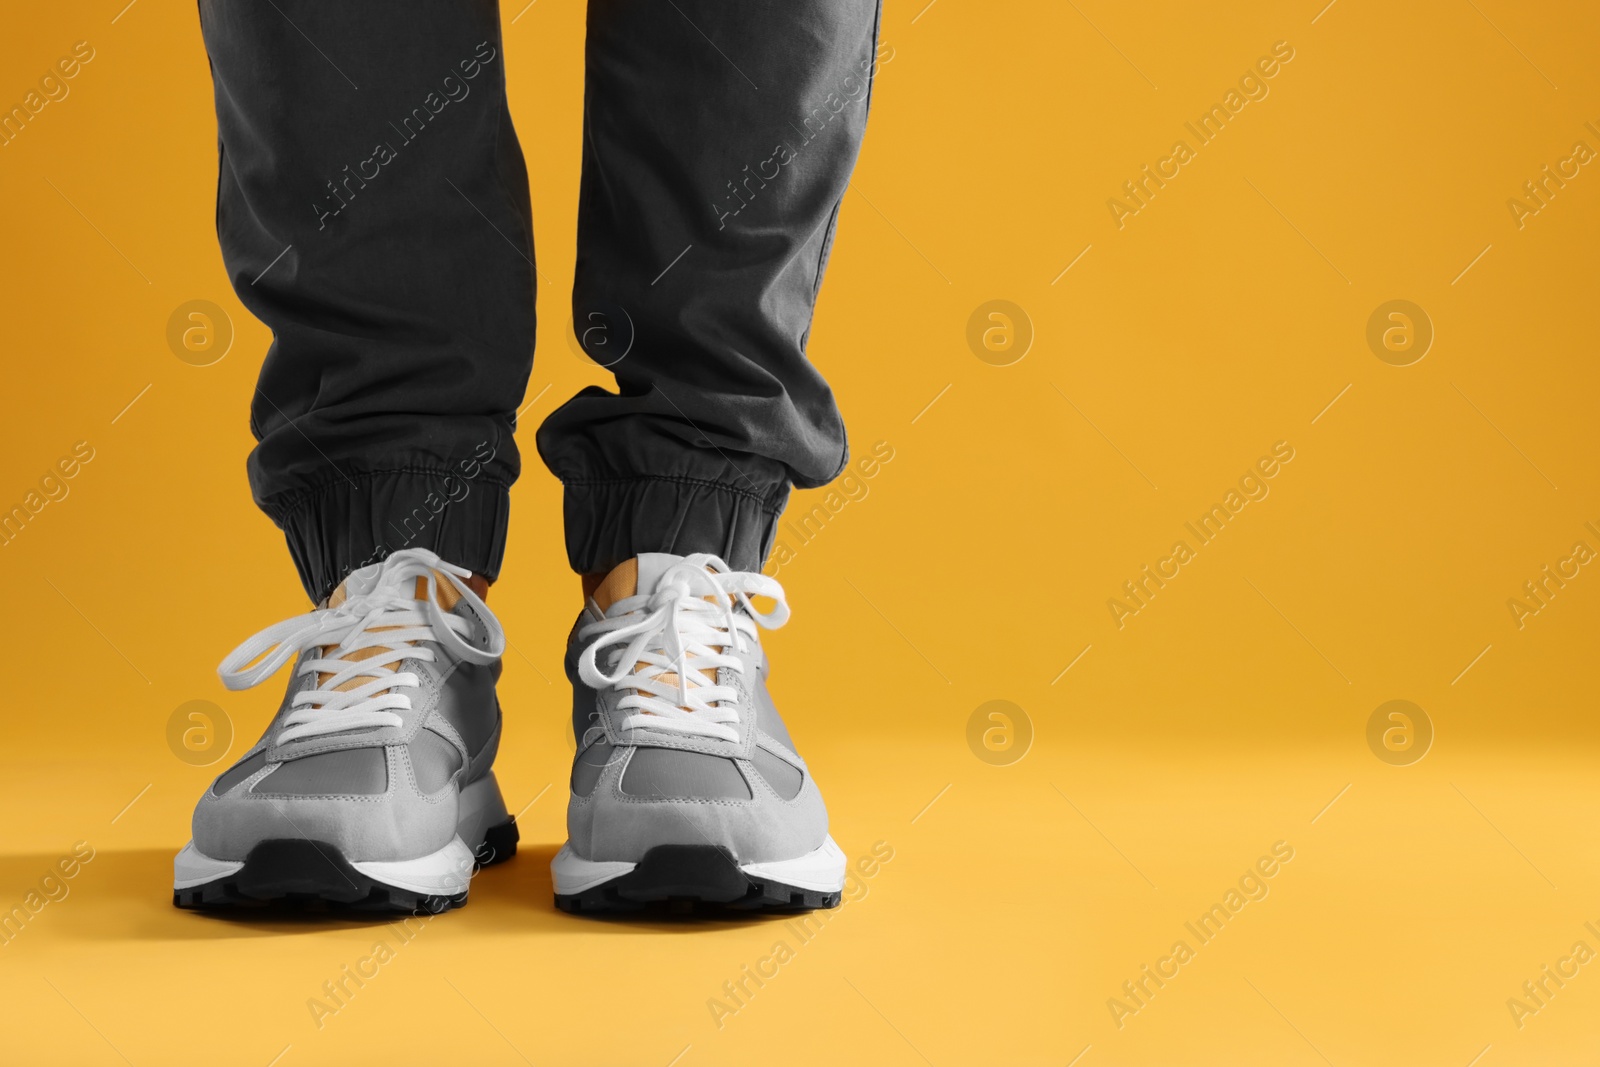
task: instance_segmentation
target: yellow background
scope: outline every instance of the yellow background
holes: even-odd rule
[[[559,487],[535,460],[518,486],[505,575],[491,599],[514,641],[501,694],[509,719],[499,772],[524,834],[519,859],[478,877],[467,909],[434,920],[319,1030],[306,1002],[394,930],[358,922],[220,921],[170,907],[170,862],[213,767],[188,766],[168,748],[167,719],[186,700],[215,701],[233,723],[235,755],[258,735],[280,691],[225,694],[212,671],[237,640],[305,606],[277,532],[248,500],[246,407],[267,335],[230,293],[212,235],[216,156],[209,80],[193,4],[96,0],[7,9],[0,41],[0,104],[19,100],[80,39],[97,55],[0,157],[0,343],[7,385],[0,421],[0,502],[9,508],[82,439],[96,456],[0,555],[7,661],[0,771],[0,908],[9,910],[80,840],[96,855],[0,954],[0,1061],[75,1064],[573,1063],[666,1064],[1571,1064],[1593,1062],[1600,1036],[1600,963],[1589,963],[1519,1029],[1506,1003],[1600,925],[1595,713],[1600,577],[1589,565],[1519,631],[1506,602],[1600,525],[1594,320],[1600,169],[1592,162],[1519,230],[1506,202],[1581,140],[1600,150],[1599,13],[1590,4],[1489,1],[1197,4],[890,2],[871,123],[810,344],[837,391],[859,455],[884,440],[895,456],[781,571],[797,620],[771,639],[777,696],[831,803],[834,835],[852,858],[885,841],[895,856],[804,946],[781,921],[587,921],[554,912],[546,863],[561,840],[569,750],[559,658],[578,595],[559,544]],[[544,322],[523,431],[600,372],[575,358],[564,332],[573,259],[583,12],[579,0],[540,0],[504,11],[513,108],[533,177]],[[1296,450],[1269,487],[1120,630],[1106,605],[1279,440]],[[1107,1005],[1279,840],[1295,849],[1268,887],[1120,1029]],[[1121,230],[1106,205],[1281,40],[1295,58]],[[195,368],[167,348],[168,315],[195,298],[226,308],[237,334],[224,360]],[[1368,316],[1393,298],[1424,308],[1436,337],[1420,363],[1392,367],[1367,347]],[[1368,717],[1393,698],[1420,706],[1436,734],[1421,762],[1391,766],[1367,747]],[[997,367],[968,348],[968,318],[990,299],[1022,307],[1035,335],[1022,360]],[[991,699],[1019,705],[1034,737],[1020,761],[991,766],[968,747],[968,719]],[[796,951],[720,1028],[706,1003],[784,940]]]

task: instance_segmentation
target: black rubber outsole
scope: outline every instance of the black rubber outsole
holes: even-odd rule
[[[842,894],[805,889],[772,880],[753,877],[740,870],[728,849],[709,845],[660,845],[649,850],[633,871],[581,893],[555,895],[556,908],[572,914],[628,913],[654,909],[681,912],[699,909],[797,912],[838,907]]]
[[[422,914],[436,914],[465,904],[469,894],[433,895],[417,893],[376,881],[356,870],[333,844],[303,839],[273,839],[260,842],[248,853],[243,867],[232,875],[172,893],[174,906],[202,910],[271,909],[279,910]],[[516,854],[519,833],[514,818],[489,830],[475,857],[479,868],[506,861]]]

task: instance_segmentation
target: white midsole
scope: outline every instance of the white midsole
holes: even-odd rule
[[[367,877],[385,884],[420,893],[439,895],[457,895],[467,891],[475,866],[473,851],[458,836],[443,848],[434,853],[415,859],[396,861],[351,861],[351,866]]]
[[[398,861],[349,861],[352,867],[367,877],[394,887],[429,895],[455,895],[466,892],[476,865],[475,846],[481,846],[488,829],[504,823],[509,816],[492,772],[461,791],[457,836],[443,848],[424,856]],[[243,868],[245,862],[215,859],[200,852],[190,840],[174,860],[174,890],[190,888],[233,875]],[[473,842],[471,847],[464,838]]]
[[[174,866],[175,870],[174,889],[181,890],[210,882],[237,873],[244,865],[243,861],[230,861],[214,859],[198,851],[191,840],[175,857]]]
[[[818,849],[799,857],[788,860],[742,865],[740,869],[747,875],[775,880],[784,884],[820,892],[838,892],[843,890],[846,872],[846,856],[829,835]]]
[[[742,864],[739,870],[750,876],[777,881],[787,885],[819,892],[838,892],[844,888],[846,858],[830,836],[816,849],[802,856],[787,860]],[[553,858],[551,865],[555,893],[563,896],[583,892],[629,873],[638,865],[632,861],[586,861],[574,852],[569,841]]]
[[[620,861],[589,861],[577,856],[568,841],[550,862],[555,894],[567,895],[581,892],[631,872],[638,865],[634,862]]]

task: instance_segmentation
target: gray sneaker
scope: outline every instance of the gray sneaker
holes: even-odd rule
[[[845,857],[830,837],[824,800],[765,689],[768,667],[757,629],[781,626],[789,616],[781,585],[759,574],[733,572],[716,556],[645,554],[613,570],[590,599],[569,640],[567,670],[574,686],[573,730],[578,741],[568,809],[569,840],[552,861],[556,906],[571,913],[632,910],[660,900],[714,903],[742,909],[808,909],[838,905],[845,877]],[[770,615],[759,612],[751,597],[769,597],[777,603]]]
[[[207,908],[266,903],[319,904],[375,911],[436,912],[465,903],[474,868],[512,856],[518,836],[491,769],[500,738],[501,717],[495,691],[505,639],[497,619],[463,580],[470,574],[425,550],[408,548],[349,576],[323,607],[264,630],[238,647],[218,669],[230,690],[258,685],[291,659],[296,660],[287,695],[262,739],[210,786],[194,811],[192,840],[175,859],[174,903],[182,908]]]

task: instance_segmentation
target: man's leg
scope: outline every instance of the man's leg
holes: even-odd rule
[[[788,612],[779,583],[758,573],[791,484],[810,487],[830,481],[847,461],[844,429],[828,386],[805,358],[812,309],[865,121],[875,56],[876,0],[590,0],[583,192],[573,318],[588,352],[616,372],[621,396],[589,388],[549,417],[538,434],[541,455],[564,483],[568,555],[590,595],[568,645],[577,747],[568,808],[568,841],[551,863],[556,904],[571,912],[625,910],[663,899],[789,910],[838,905],[846,860],[830,836],[823,796],[766,692],[760,629],[783,624]],[[750,611],[751,598],[770,598],[771,614]]]
[[[616,373],[621,395],[589,387],[550,416],[538,432],[539,452],[564,485],[569,562],[580,574],[598,575],[643,551],[712,552],[740,571],[760,568],[791,484],[813,488],[834,478],[846,462],[846,435],[830,389],[805,356],[812,312],[839,209],[862,137],[876,55],[876,0],[591,0],[588,24],[586,107],[574,322],[588,352]]]
[[[495,0],[204,0],[202,26],[213,69],[221,146],[217,225],[228,272],[243,303],[275,333],[252,404],[252,428],[259,442],[248,464],[257,503],[282,527],[308,593],[321,601],[349,571],[405,547],[423,547],[491,579],[498,573],[506,536],[508,488],[520,469],[511,426],[532,365],[534,274],[526,174],[505,102],[505,66]]]
[[[250,688],[293,661],[287,693],[262,737],[206,789],[194,811],[192,840],[174,860],[174,904],[192,909],[314,900],[329,906],[428,914],[464,903],[474,865],[508,858],[517,834],[492,772],[502,723],[495,687],[505,635],[480,596],[502,560],[509,486],[519,470],[511,423],[531,365],[534,273],[525,174],[507,111],[494,0],[206,0],[201,19],[214,73],[221,151],[217,223],[228,271],[241,298],[275,333],[253,403],[252,425],[259,442],[248,464],[256,499],[284,531],[307,593],[323,607],[265,629],[229,655],[218,671],[229,689]]]

